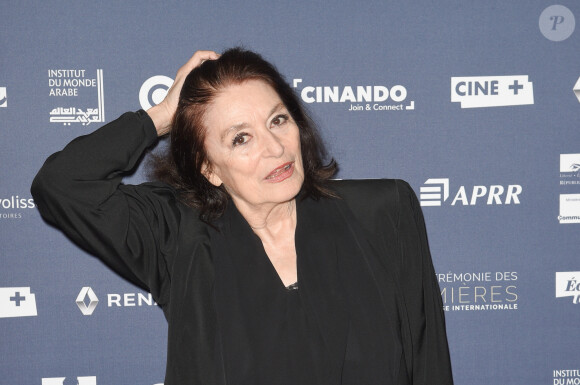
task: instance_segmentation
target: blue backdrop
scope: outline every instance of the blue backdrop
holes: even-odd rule
[[[296,1],[283,3],[255,0],[237,3],[221,1],[97,2],[48,0],[43,2],[6,2],[0,5],[2,32],[0,38],[0,261],[0,383],[13,385],[92,384],[156,385],[164,381],[166,321],[149,296],[112,274],[102,263],[87,255],[42,221],[29,194],[31,180],[46,158],[76,136],[90,132],[128,110],[135,110],[160,101],[176,71],[198,49],[222,50],[238,44],[257,51],[276,64],[307,105],[340,168],[339,178],[402,178],[410,182],[422,201],[434,262],[443,297],[456,384],[580,384],[580,258],[578,252],[580,229],[580,31],[575,30],[580,4],[574,0],[561,0],[558,5],[545,0],[465,2],[453,1]],[[141,168],[126,183],[143,181]]]

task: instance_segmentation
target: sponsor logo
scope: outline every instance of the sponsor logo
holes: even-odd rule
[[[580,185],[580,154],[560,154],[560,185]]]
[[[477,185],[470,188],[461,185],[457,190],[450,204],[452,206],[458,205],[467,206],[473,206],[477,204],[484,205],[493,205],[512,204],[519,205],[520,201],[519,197],[522,192],[522,186],[513,184],[506,187],[502,185],[490,185],[492,186]],[[433,178],[425,181],[424,186],[420,186],[420,206],[440,206],[447,201],[450,195],[450,184],[448,178]]]
[[[563,369],[559,370],[553,370],[553,385],[575,385],[580,384],[580,369]]]
[[[103,82],[103,69],[97,69],[95,77],[91,76],[85,69],[49,69],[48,74],[49,96],[54,99],[57,106],[50,111],[50,122],[66,125],[70,125],[73,123],[79,123],[83,125],[88,125],[95,122],[97,123],[105,121]],[[96,91],[97,106],[94,108],[94,92]],[[75,102],[69,101],[72,98],[76,99]]]
[[[408,100],[408,93],[407,88],[402,85],[395,85],[388,87],[384,85],[351,86],[303,85],[303,79],[293,79],[292,85],[297,91],[304,102],[309,104],[314,103],[341,103],[347,105],[347,111],[399,111],[414,110],[414,100]]]
[[[580,77],[579,77],[576,83],[573,88],[574,93],[580,103]]]
[[[174,80],[166,76],[162,75],[158,75],[148,78],[142,85],[139,92],[139,101],[142,109],[146,110],[160,103],[165,97]]]
[[[539,28],[544,37],[552,41],[559,42],[567,39],[574,32],[575,26],[575,18],[572,12],[567,7],[560,5],[552,5],[543,10],[539,18]]]
[[[17,195],[13,195],[9,197],[0,197],[0,219],[21,219],[23,216],[23,209],[32,209],[36,208],[33,198],[22,198]]]
[[[466,77],[451,77],[451,102],[459,102],[462,108],[494,107],[503,106],[527,105],[534,104],[533,83],[528,80],[528,75],[519,75],[515,76],[488,76]]]
[[[449,196],[449,178],[431,178],[424,182],[425,186],[420,187],[420,194],[421,206],[441,206],[442,202],[446,201]]]
[[[575,272],[556,272],[555,280],[556,282],[556,298],[569,297],[573,297],[572,303],[576,304],[580,304],[580,270]]]
[[[518,299],[517,288],[518,272],[449,272],[445,274],[436,274],[441,290],[443,305],[445,311],[483,311],[518,310]]]
[[[37,316],[37,311],[35,295],[31,293],[30,287],[9,287],[5,288],[0,288],[0,318],[18,317],[33,316]]]
[[[94,292],[91,287],[83,287],[77,296],[76,303],[83,315],[92,315],[99,301],[98,298]],[[88,303],[84,302],[88,299]]]
[[[153,299],[151,293],[107,293],[107,308],[120,307],[131,307],[156,306],[157,304]],[[87,286],[81,289],[75,301],[79,309],[83,315],[92,315],[97,307],[99,300],[93,289]]]
[[[0,107],[7,107],[7,92],[6,87],[0,87]]]
[[[42,385],[68,385],[69,383],[68,380],[65,384],[66,377],[55,377],[51,378],[42,378]],[[79,377],[76,377],[76,382],[74,385],[97,385],[96,376],[83,376]],[[71,385],[73,385],[73,382],[70,382]]]
[[[560,224],[580,223],[580,194],[560,194],[560,203],[559,214],[558,219]]]

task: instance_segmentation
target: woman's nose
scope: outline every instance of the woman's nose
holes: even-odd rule
[[[279,157],[284,154],[284,146],[279,138],[269,130],[263,137],[264,153],[266,156]]]

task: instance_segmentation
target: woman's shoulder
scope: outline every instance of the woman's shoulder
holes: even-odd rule
[[[148,208],[153,211],[161,209],[176,211],[181,211],[178,191],[172,186],[163,182],[155,181],[149,181],[138,184],[120,184],[118,188],[119,192],[129,204],[133,203],[144,208]]]
[[[414,194],[413,190],[406,181],[399,179],[342,179],[340,180],[334,180],[330,181],[330,187],[342,198],[346,200],[357,200],[368,201],[369,204],[377,203],[388,204],[400,204],[400,200]]]
[[[343,201],[357,219],[371,228],[382,225],[391,225],[396,227],[402,212],[406,212],[413,206],[416,199],[414,192],[410,186],[406,181],[398,179],[360,179],[358,180],[334,180],[330,182],[330,186],[336,193],[339,197],[339,201]]]
[[[207,224],[199,218],[199,209],[190,206],[183,202],[180,192],[174,187],[164,182],[158,181],[152,181],[134,185],[121,185],[120,188],[127,199],[132,200],[138,205],[143,207],[147,206],[151,211],[170,220],[179,228],[186,226],[190,235],[196,234],[203,235],[207,235]]]

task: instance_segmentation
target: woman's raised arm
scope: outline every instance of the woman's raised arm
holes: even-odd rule
[[[163,101],[157,105],[152,107],[147,111],[153,122],[157,131],[158,137],[167,134],[170,130],[171,122],[176,111],[180,92],[186,77],[193,69],[202,63],[207,60],[215,60],[220,56],[213,51],[197,51],[178,71],[174,82]]]

